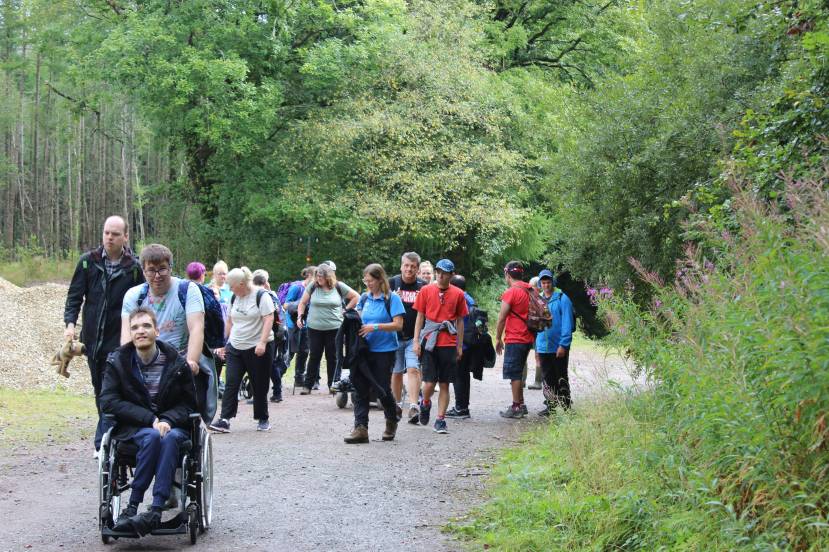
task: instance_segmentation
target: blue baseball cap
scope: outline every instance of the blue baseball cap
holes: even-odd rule
[[[447,259],[440,259],[435,265],[435,269],[447,273],[455,273],[455,268],[454,264],[451,260]]]
[[[553,273],[548,269],[545,269],[540,272],[538,276],[539,280],[546,278],[550,278],[555,284],[555,277]]]

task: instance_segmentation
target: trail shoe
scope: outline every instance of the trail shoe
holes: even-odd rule
[[[537,416],[548,418],[552,417],[555,413],[554,409],[550,408],[546,408],[536,413],[539,415]]]
[[[161,512],[155,510],[151,510],[137,515],[129,519],[129,521],[134,531],[140,536],[146,535],[159,528],[161,524]]]
[[[368,431],[366,426],[359,425],[354,428],[350,435],[344,438],[344,442],[348,444],[369,443]]]
[[[523,416],[528,416],[529,414],[527,407],[525,403],[522,403],[519,407],[520,410]]]
[[[402,409],[400,405],[396,405],[395,407],[396,413],[396,420],[399,422],[402,418]]]
[[[385,430],[382,435],[382,441],[391,441],[395,438],[396,432],[398,425],[398,421],[386,420],[385,423]]]
[[[540,390],[542,387],[540,383],[533,382],[528,385],[528,389],[533,390]]]
[[[519,406],[510,405],[506,410],[499,412],[500,416],[504,418],[524,418],[524,413]]]
[[[320,389],[320,385],[319,382],[317,382],[313,385],[312,389],[314,390],[318,390]]]
[[[470,418],[470,413],[468,409],[458,409],[454,407],[446,412],[445,416],[449,418],[466,419]]]
[[[257,427],[256,430],[259,431],[263,431],[265,432],[270,431],[271,427],[270,422],[266,419],[262,420],[261,420],[257,423]]]
[[[420,407],[419,417],[419,421],[421,425],[428,425],[430,417],[431,403],[427,405],[421,402]]]
[[[409,420],[407,421],[411,424],[416,425],[419,423],[419,409],[416,405],[412,405],[409,410],[408,415]]]
[[[434,424],[434,432],[441,434],[448,434],[447,422],[443,419],[437,419]]]
[[[270,401],[276,403],[282,402],[284,400],[283,399],[281,395],[273,395],[270,397]]]
[[[208,426],[210,430],[221,433],[230,433],[230,425],[228,420],[222,418],[215,422],[213,422]]]
[[[137,514],[138,505],[130,504],[122,510],[114,526],[112,527],[113,531],[130,533],[134,530],[129,520]]]

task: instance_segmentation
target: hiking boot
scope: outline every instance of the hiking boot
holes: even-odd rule
[[[408,415],[409,420],[407,421],[411,424],[416,425],[419,423],[419,409],[416,405],[412,405],[409,410]]]
[[[280,394],[279,396],[276,395],[272,395],[270,398],[270,402],[278,403],[283,401],[283,399]]]
[[[300,390],[300,395],[308,395],[311,393],[311,389],[306,387],[301,387]]]
[[[402,417],[402,409],[400,405],[396,405],[395,408],[396,414],[396,418],[397,422],[401,421]]]
[[[499,412],[500,416],[504,418],[523,418],[524,414],[519,406],[510,405],[506,410]]]
[[[470,413],[468,409],[458,409],[454,407],[446,412],[445,416],[449,418],[466,419],[470,418]]]
[[[448,434],[447,422],[443,419],[436,419],[434,426],[434,432],[441,434]]]
[[[207,427],[211,430],[220,433],[230,433],[230,425],[227,419],[222,418],[217,421],[212,423]]]
[[[366,426],[360,425],[354,428],[350,434],[350,435],[344,438],[344,442],[347,444],[369,443],[368,431]]]
[[[398,425],[398,421],[386,420],[385,425],[385,430],[382,435],[382,441],[390,441],[395,438],[396,432]]]
[[[154,530],[158,529],[161,525],[161,512],[155,510],[151,510],[137,515],[129,519],[129,521],[133,529],[140,537],[150,533]]]
[[[137,514],[138,505],[130,504],[122,510],[115,524],[112,528],[113,531],[131,533],[133,530],[129,520]]]
[[[257,427],[256,430],[259,431],[263,431],[265,432],[270,431],[271,427],[270,422],[266,419],[262,420],[261,420],[257,423]]]
[[[428,425],[430,417],[431,403],[427,405],[421,402],[420,407],[419,417],[419,421],[421,425]]]

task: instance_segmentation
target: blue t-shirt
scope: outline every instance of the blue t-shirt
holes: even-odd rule
[[[178,296],[178,287],[181,279],[172,276],[170,288],[165,296],[157,298],[149,291],[142,305],[151,307],[156,315],[160,339],[166,342],[181,352],[188,347],[189,334],[186,317],[187,315],[205,311],[203,298],[197,285],[192,282],[188,285],[186,300],[186,309],[183,309]],[[130,288],[124,296],[122,307],[122,318],[128,317],[130,313],[138,308],[137,301],[146,283]]]
[[[300,300],[304,292],[304,287],[303,283],[294,283],[289,289],[285,297],[283,304]],[[296,326],[290,316],[286,311],[284,319],[287,328],[291,329]]]
[[[380,324],[392,322],[394,317],[405,315],[405,308],[401,298],[396,294],[391,293],[389,308],[392,317],[387,313],[384,296],[375,298],[365,293],[360,301],[362,324]],[[389,352],[398,350],[397,332],[381,331],[371,331],[366,338],[370,352]]]

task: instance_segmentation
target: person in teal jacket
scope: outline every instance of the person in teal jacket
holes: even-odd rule
[[[540,416],[549,416],[558,405],[567,410],[571,405],[571,398],[568,373],[569,354],[574,326],[574,320],[572,303],[568,296],[555,286],[555,278],[551,270],[545,269],[538,274],[542,292],[542,297],[546,300],[552,316],[552,323],[550,327],[536,336],[536,350],[540,357],[544,383],[543,389],[546,408],[539,413]]]

